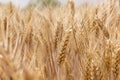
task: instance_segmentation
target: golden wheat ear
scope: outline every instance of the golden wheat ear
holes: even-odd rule
[[[62,44],[60,52],[58,56],[58,64],[61,65],[65,60],[66,54],[65,50],[66,51],[67,46],[69,42],[70,37],[72,32],[72,29],[70,29],[66,34],[66,35]]]
[[[118,80],[118,79],[120,76],[119,77],[120,73],[120,50],[119,48],[115,54],[114,53],[113,62],[113,69],[114,79],[117,80]]]
[[[62,36],[63,26],[61,22],[58,22],[57,25],[57,27],[55,31],[54,42],[54,46],[56,50],[58,46],[58,45],[61,41]]]

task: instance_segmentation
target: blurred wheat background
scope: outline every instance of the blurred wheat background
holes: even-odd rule
[[[0,4],[0,80],[120,80],[120,0],[105,0],[100,3],[95,5],[88,3],[83,4],[79,6],[76,6],[73,0],[69,0],[66,4],[62,5],[57,2],[44,2],[45,0],[41,3],[41,6],[37,5],[29,4],[26,8],[22,9],[16,6],[11,3],[6,4]]]

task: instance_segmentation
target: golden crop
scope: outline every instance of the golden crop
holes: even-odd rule
[[[119,0],[110,0],[106,2],[101,3],[97,5],[86,4],[82,6],[76,7],[72,0],[65,5],[56,8],[48,7],[42,10],[38,10],[37,8],[33,7],[23,10],[13,6],[11,3],[5,6],[0,6],[0,80],[120,80],[120,4]]]

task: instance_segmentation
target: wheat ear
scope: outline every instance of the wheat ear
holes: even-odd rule
[[[63,44],[61,48],[60,53],[58,57],[58,64],[60,65],[64,62],[65,58],[65,53],[69,40],[72,30],[71,28],[66,35],[65,40],[64,39]]]

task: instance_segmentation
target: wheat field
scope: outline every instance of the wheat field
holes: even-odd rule
[[[54,8],[52,7],[47,7],[41,10],[35,7],[28,8],[23,10],[16,7],[10,3],[6,5],[1,5],[0,8],[0,80],[120,80],[120,0],[109,0],[96,5],[87,4],[77,7],[72,0],[65,5]]]

